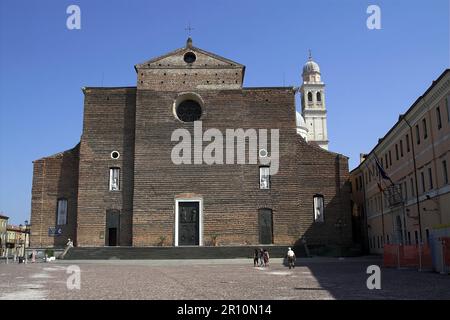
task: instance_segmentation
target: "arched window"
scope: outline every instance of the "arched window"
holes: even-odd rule
[[[113,167],[111,168],[110,169],[109,187],[109,191],[120,191],[120,168],[116,167]]]
[[[324,222],[324,199],[323,195],[319,194],[315,194],[313,198],[314,212],[314,222]]]
[[[311,92],[310,92],[308,92],[308,102],[312,102],[313,101],[312,97],[313,99],[312,94]]]
[[[315,99],[319,102],[321,102],[322,101],[321,94],[320,92],[317,92],[316,97],[318,99]]]
[[[67,224],[67,199],[65,198],[61,198],[57,200],[57,225],[63,225]]]

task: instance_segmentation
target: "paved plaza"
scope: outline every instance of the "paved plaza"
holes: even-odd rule
[[[269,299],[450,299],[450,276],[429,272],[421,272],[411,269],[381,269],[381,290],[369,290],[365,284],[369,276],[366,272],[368,266],[382,264],[378,257],[340,258],[320,258],[298,259],[296,268],[290,270],[283,264],[281,259],[272,259],[270,266],[265,268],[253,267],[253,262],[248,259],[216,260],[148,260],[128,261],[120,260],[98,261],[59,261],[47,263],[23,264],[0,264],[0,300],[11,299],[67,299],[71,300],[84,299],[228,299],[238,300]],[[72,275],[66,271],[77,270],[78,266],[80,270],[80,289],[69,290],[67,286],[68,278]]]

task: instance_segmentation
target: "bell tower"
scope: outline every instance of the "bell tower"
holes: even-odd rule
[[[324,149],[328,151],[327,116],[324,89],[325,85],[321,79],[321,75],[319,66],[313,59],[310,51],[308,60],[303,67],[302,77],[303,81],[300,89],[301,97],[302,112],[308,132],[308,137],[307,141],[315,143]]]

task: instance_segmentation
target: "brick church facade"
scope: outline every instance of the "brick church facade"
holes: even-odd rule
[[[247,245],[260,244],[293,245],[305,238],[310,245],[347,245],[351,243],[351,224],[348,158],[326,150],[313,141],[307,141],[299,132],[295,98],[299,89],[291,87],[243,87],[245,66],[195,47],[189,39],[185,47],[135,66],[138,84],[134,87],[84,87],[84,116],[81,140],[73,149],[34,161],[32,194],[31,245],[35,247],[64,246],[69,237],[78,246],[170,246]],[[193,133],[194,120],[200,120],[203,131],[214,128],[224,133],[229,129],[279,129],[279,167],[276,175],[260,164],[209,164],[205,163],[177,164],[173,162],[171,156],[178,141],[172,141],[172,132],[181,128]],[[301,94],[305,103],[312,105],[308,95]],[[304,69],[304,73],[319,73],[318,69]],[[263,157],[265,152],[258,149],[258,156]],[[247,141],[245,150],[251,149]],[[195,145],[192,154],[193,159],[196,152]]]

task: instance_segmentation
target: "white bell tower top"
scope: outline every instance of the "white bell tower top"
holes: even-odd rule
[[[307,141],[315,143],[324,149],[328,150],[327,118],[324,89],[325,85],[321,79],[320,67],[313,59],[310,51],[308,60],[303,67],[302,77],[303,81],[300,91],[301,95],[302,112],[308,131],[308,137]]]

